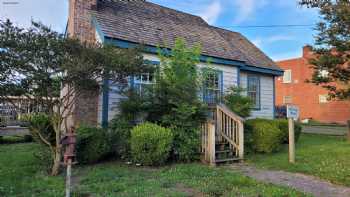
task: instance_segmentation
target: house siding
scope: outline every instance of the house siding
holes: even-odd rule
[[[273,103],[274,97],[274,77],[269,75],[264,75],[257,73],[256,73],[260,78],[260,109],[254,110],[252,110],[251,115],[252,116],[248,118],[262,118],[273,119],[274,117],[274,101]],[[241,71],[240,74],[240,86],[244,89],[248,88],[247,87],[247,80],[248,72],[245,72]],[[246,95],[246,92],[243,93]]]
[[[227,91],[229,87],[238,85],[238,71],[237,67],[223,65],[203,63],[202,62],[198,64],[198,68],[201,68],[210,67],[217,70],[222,71],[223,75],[223,92]],[[114,116],[118,114],[119,110],[118,109],[118,105],[121,99],[124,98],[120,93],[117,85],[113,84],[115,85],[110,85],[109,97],[108,104],[108,121],[109,121],[114,118]],[[102,94],[100,94],[98,100],[98,123],[101,124],[102,122],[102,114],[103,102],[103,98]],[[145,60],[155,61],[159,61],[159,59],[156,55],[144,53],[143,54]]]

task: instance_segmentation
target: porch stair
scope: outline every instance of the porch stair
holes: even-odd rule
[[[212,165],[216,165],[230,163],[242,160],[243,158],[243,143],[244,138],[243,123],[244,119],[240,117],[227,108],[225,105],[221,104],[211,105],[208,121],[202,126],[202,161],[203,161]]]

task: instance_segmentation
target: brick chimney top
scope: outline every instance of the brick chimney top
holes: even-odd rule
[[[309,45],[307,45],[303,47],[303,58],[307,58],[313,55],[313,51],[311,46]]]

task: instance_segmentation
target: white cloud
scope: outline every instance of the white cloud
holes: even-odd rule
[[[252,40],[253,43],[259,48],[261,48],[266,45],[278,42],[285,41],[291,41],[295,40],[295,37],[287,35],[272,35],[274,36],[267,37],[261,38],[263,37],[258,37]]]
[[[266,40],[269,43],[277,42],[282,41],[291,41],[296,39],[292,36],[284,35],[276,35],[266,38],[265,42]]]
[[[259,48],[263,47],[262,46],[263,41],[262,40],[261,38],[256,38],[252,40],[252,43]]]
[[[214,24],[220,15],[222,10],[222,7],[220,1],[216,0],[209,5],[209,6],[205,8],[206,9],[199,14],[205,21],[206,21],[210,24]]]
[[[237,24],[243,22],[247,20],[253,16],[256,10],[268,4],[267,0],[234,0],[235,11],[237,12],[234,22],[235,23]]]
[[[7,0],[0,0],[0,20],[4,20],[8,18],[17,25],[22,27],[26,27],[30,26],[32,19],[36,21],[41,21],[46,25],[50,26],[55,30],[60,32],[64,32],[67,21],[68,13],[68,0],[30,0],[32,1],[26,0],[16,0],[17,3],[13,4],[9,4],[3,3]]]
[[[274,54],[270,55],[270,58],[275,61],[278,61],[290,59],[297,58],[302,56],[302,52],[301,50],[297,50],[297,51],[288,52],[284,53]]]

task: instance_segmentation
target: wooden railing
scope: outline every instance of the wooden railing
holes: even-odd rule
[[[240,117],[233,112],[224,105],[222,104],[217,104],[213,109],[213,120],[208,120],[202,127],[202,153],[204,157],[203,159],[210,164],[215,165],[218,161],[216,158],[217,151],[215,150],[217,144],[228,144],[229,152],[233,153],[231,159],[243,159],[244,153],[244,130],[243,123],[244,119]],[[228,157],[225,161],[230,159]]]

